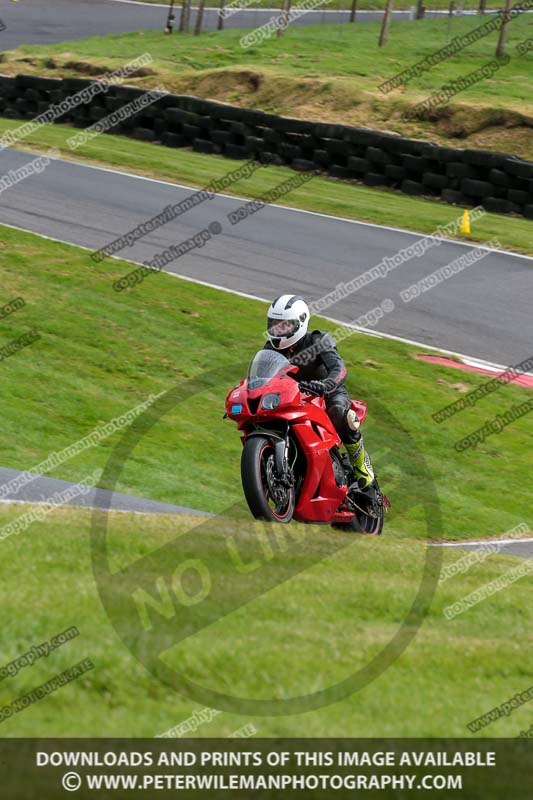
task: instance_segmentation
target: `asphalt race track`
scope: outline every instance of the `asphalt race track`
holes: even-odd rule
[[[202,516],[210,516],[205,512],[174,505],[101,489],[91,488],[85,493],[81,493],[69,500],[62,502],[61,505],[70,505],[78,507],[95,508],[106,510],[155,514],[188,514]],[[54,494],[63,492],[69,487],[75,486],[72,482],[35,475],[34,480],[19,490],[8,494],[0,502],[21,503],[50,504]],[[0,488],[21,474],[21,471],[0,467]]]
[[[166,267],[167,271],[266,299],[287,292],[298,292],[313,301],[333,290],[337,284],[349,280],[417,241],[418,234],[268,205],[233,226],[226,216],[243,204],[241,200],[220,195],[193,208],[122,251],[120,256],[139,262],[150,259],[170,245],[178,244],[218,220],[223,232]],[[395,309],[379,321],[375,330],[505,366],[515,365],[532,354],[533,320],[531,313],[533,259],[495,251],[405,305],[398,292],[469,251],[472,246],[443,240],[419,258],[412,258],[382,279],[378,279],[327,309],[326,315],[349,323],[391,298]],[[167,204],[179,202],[196,190],[56,159],[40,174],[33,175],[0,193],[0,220],[4,223],[96,250],[163,210]],[[27,163],[33,155],[10,149],[0,152],[0,170],[2,175]],[[88,257],[88,272],[95,266]],[[228,171],[234,168],[228,159]]]
[[[533,557],[533,539],[529,538],[525,538],[521,540],[502,540],[503,544],[499,545],[499,550],[497,554],[517,556],[528,558]],[[487,550],[489,546],[493,549],[495,544],[498,544],[497,537],[486,541],[449,543],[439,546],[443,546],[447,548],[452,547],[457,550]]]
[[[4,2],[0,11],[0,17],[7,28],[0,33],[0,51],[12,49],[21,45],[47,44],[95,36],[142,30],[163,30],[166,23],[168,3],[152,5],[112,0],[17,0],[17,2]],[[247,9],[239,12],[226,19],[225,28],[255,28],[269,21],[271,17],[280,15],[278,9]],[[349,12],[325,9],[310,12],[290,24],[300,25],[348,22]],[[205,8],[204,29],[215,30],[218,19],[218,8]],[[365,12],[357,11],[357,22],[381,19],[382,12]],[[393,17],[408,18],[409,11],[393,11]],[[193,9],[191,16],[191,28],[194,24],[195,13]],[[180,18],[176,10],[176,21]]]

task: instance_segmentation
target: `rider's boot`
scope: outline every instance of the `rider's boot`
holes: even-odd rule
[[[362,490],[368,487],[375,478],[370,458],[368,454],[365,450],[362,435],[357,443],[346,443],[345,447],[350,459],[351,464],[353,468],[358,487]]]
[[[345,447],[350,459],[354,472],[356,480],[349,488],[349,493],[357,503],[370,510],[374,504],[377,498],[377,486],[374,473],[369,455],[365,450],[362,436],[356,444],[345,443]]]

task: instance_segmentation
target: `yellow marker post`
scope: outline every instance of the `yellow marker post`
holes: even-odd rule
[[[464,210],[460,227],[460,233],[465,234],[470,234],[471,231],[469,214],[468,210]]]

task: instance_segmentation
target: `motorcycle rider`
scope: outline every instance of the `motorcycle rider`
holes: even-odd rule
[[[269,340],[264,348],[279,351],[292,363],[300,367],[296,378],[302,390],[326,397],[326,411],[347,451],[356,477],[356,483],[350,487],[350,493],[358,493],[368,504],[375,500],[375,481],[371,461],[365,449],[357,415],[350,407],[350,398],[345,386],[346,368],[333,339],[328,333],[318,330],[308,332],[310,313],[308,305],[301,296],[285,294],[278,297],[273,301],[267,313],[267,335]]]

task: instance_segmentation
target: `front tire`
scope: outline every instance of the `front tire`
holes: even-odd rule
[[[241,477],[245,497],[253,517],[287,524],[292,519],[295,505],[295,493],[294,486],[289,487],[281,483],[277,476],[275,468],[275,453],[273,444],[267,437],[259,436],[253,436],[245,440],[241,460]]]

